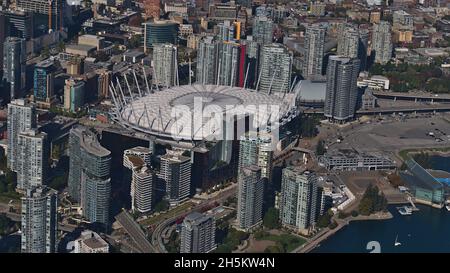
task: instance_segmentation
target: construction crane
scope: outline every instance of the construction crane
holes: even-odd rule
[[[48,23],[49,33],[52,29],[52,0],[49,0],[48,3]]]

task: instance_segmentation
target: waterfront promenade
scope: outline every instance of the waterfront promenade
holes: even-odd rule
[[[323,241],[327,239],[334,234],[347,225],[352,221],[378,220],[385,220],[390,219],[394,216],[389,212],[380,212],[367,216],[359,215],[356,217],[348,217],[344,219],[333,218],[337,224],[336,228],[332,229],[328,228],[328,227],[321,230],[304,244],[297,248],[290,253],[306,253],[311,251],[319,245]]]

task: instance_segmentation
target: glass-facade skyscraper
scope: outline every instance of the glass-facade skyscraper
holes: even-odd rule
[[[81,126],[77,126],[70,131],[69,146],[70,163],[69,164],[69,177],[68,184],[70,196],[80,203],[83,215],[89,222],[102,224],[106,227],[109,223],[109,214],[111,187],[111,180],[110,176],[111,170],[111,152],[101,146],[95,133],[86,128]]]
[[[25,196],[21,198],[21,253],[52,253],[56,252],[57,238],[57,208],[58,200],[56,191],[47,187],[39,187],[27,190]]]
[[[49,100],[53,96],[54,82],[54,71],[55,69],[53,61],[48,59],[36,64],[34,71],[34,96],[36,100],[45,101]]]
[[[259,226],[262,222],[263,195],[264,191],[264,182],[261,178],[261,168],[255,165],[251,165],[240,168],[238,178],[238,192],[237,197],[238,201],[237,206],[237,228],[243,230],[247,231]]]
[[[11,100],[22,97],[22,91],[25,86],[26,80],[26,48],[25,39],[14,37],[7,37],[4,43],[3,50],[3,80],[8,83],[10,88],[9,97]]]
[[[36,109],[34,104],[28,102],[23,99],[17,99],[8,104],[8,111],[7,128],[8,138],[7,159],[8,167],[13,171],[18,171],[18,137],[21,132],[35,128],[36,128],[37,119],[36,118]]]
[[[360,61],[355,58],[350,58],[339,56],[330,56],[327,71],[327,78],[326,93],[324,109],[324,115],[329,119],[341,123],[353,117],[355,113],[357,98],[358,94],[357,81],[359,70]]]

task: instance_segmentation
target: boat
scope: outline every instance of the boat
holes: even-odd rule
[[[400,246],[401,244],[398,240],[398,233],[395,240],[394,246]]]
[[[448,210],[446,211],[450,211],[450,202],[448,199],[445,203],[445,208]]]
[[[398,212],[402,215],[412,215],[412,211],[413,211],[412,207],[407,206],[403,206],[401,207],[397,207]]]

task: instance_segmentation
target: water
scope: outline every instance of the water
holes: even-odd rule
[[[15,235],[11,235],[5,236],[0,238],[0,253],[15,253],[20,252],[20,247],[21,239],[20,235],[14,234]]]
[[[410,216],[403,216],[399,214],[394,206],[389,206],[389,211],[393,214],[394,218],[388,220],[378,221],[356,221],[351,223],[342,229],[325,241],[317,248],[312,251],[314,253],[335,253],[339,252],[350,253],[358,253],[371,252],[367,248],[367,244],[371,241],[375,241],[379,242],[382,252],[398,253],[437,252],[450,253],[450,212],[445,209],[437,209],[422,205],[418,205],[420,210],[415,212]],[[433,168],[450,172],[450,157],[433,156],[432,159]],[[401,245],[396,247],[393,245],[397,236]]]
[[[445,171],[450,172],[450,157],[436,156],[431,156],[431,162],[434,169],[441,170]]]

